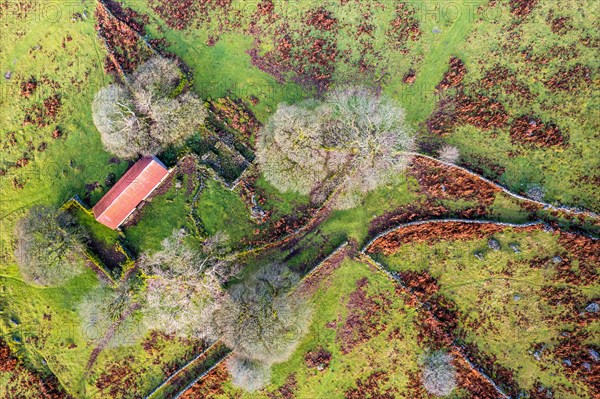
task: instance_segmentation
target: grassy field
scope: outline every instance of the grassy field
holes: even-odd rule
[[[167,48],[191,67],[195,93],[209,101],[225,96],[242,99],[263,123],[281,102],[297,102],[316,94],[315,82],[334,87],[356,82],[378,86],[406,109],[408,122],[425,143],[457,145],[462,155],[461,162],[519,193],[537,185],[544,189],[544,200],[599,211],[598,62],[595,46],[600,38],[591,16],[599,14],[598,4],[588,1],[538,2],[528,15],[516,15],[508,1],[411,2],[398,11],[394,1],[370,2],[274,2],[280,19],[256,18],[257,2],[233,0],[229,9],[214,8],[196,14],[183,29],[175,29],[146,2],[125,0],[124,4],[149,17],[146,27],[150,37],[166,39]],[[42,288],[25,285],[15,264],[13,231],[16,221],[34,204],[60,205],[77,194],[92,207],[130,165],[105,152],[90,114],[94,93],[114,79],[103,71],[106,53],[94,27],[95,0],[77,2],[57,1],[42,4],[10,2],[0,5],[0,88],[0,265],[1,331],[11,349],[31,370],[54,374],[68,393],[80,398],[141,397],[159,383],[197,349],[197,343],[157,336],[145,337],[124,348],[104,350],[92,371],[84,369],[94,347],[83,331],[76,307],[89,292],[103,285],[89,268],[60,288]],[[497,235],[503,247],[500,252],[488,251],[485,240],[439,242],[435,245],[409,244],[384,262],[392,269],[426,271],[439,281],[440,292],[457,306],[465,339],[513,373],[518,386],[530,391],[538,384],[554,387],[560,398],[575,398],[587,394],[583,384],[565,376],[562,360],[552,355],[564,327],[575,329],[573,320],[564,320],[571,307],[553,304],[547,290],[567,287],[577,299],[577,309],[600,295],[597,285],[560,281],[552,262],[541,268],[530,267],[537,258],[549,259],[565,253],[556,236],[545,232],[522,234],[508,232]],[[415,311],[394,295],[393,284],[357,261],[346,261],[311,298],[316,308],[310,333],[289,361],[274,368],[273,383],[268,390],[275,392],[294,378],[296,397],[340,397],[379,370],[385,372],[380,389],[394,388],[400,397],[408,392],[409,373],[417,370],[417,359],[424,349],[416,341],[413,322]],[[227,232],[233,247],[247,249],[246,241],[271,228],[252,219],[248,201],[216,180],[207,179],[194,204],[194,193],[185,191],[193,175],[181,175],[168,190],[144,206],[137,223],[125,228],[123,237],[82,216],[80,222],[107,246],[121,240],[135,254],[155,251],[173,229],[186,228],[198,236]],[[446,216],[460,216],[479,205],[477,198],[433,196],[425,193],[411,175],[369,194],[361,207],[331,213],[323,223],[282,254],[260,254],[250,262],[257,267],[272,255],[304,273],[347,239],[361,245],[389,220],[404,221],[404,211],[426,219],[434,206],[444,207]],[[460,91],[469,96],[484,95],[498,100],[505,109],[506,122],[490,129],[459,122],[441,137],[427,131],[427,123],[443,100],[451,101]],[[350,312],[349,299],[363,278],[368,280],[366,295],[378,304],[391,301],[374,319],[382,329],[344,354],[338,334]],[[566,144],[543,147],[512,141],[510,128],[522,115],[555,125],[567,138]],[[309,202],[308,198],[276,190],[260,175],[255,185],[266,200],[262,206],[276,223],[291,215],[300,219]],[[521,223],[532,217],[518,202],[498,192],[479,218]],[[467,71],[459,85],[441,92],[435,90],[448,69],[451,56],[460,58]],[[319,347],[331,353],[331,363],[323,372],[307,366],[303,356]],[[296,50],[289,64],[277,61],[282,20]],[[314,27],[307,17],[322,8],[331,11],[334,29]],[[243,395],[226,382],[220,397]],[[391,29],[396,18],[400,27],[417,26],[417,30],[397,32]],[[310,45],[315,38],[323,41],[326,50],[316,51]],[[512,77],[506,81],[490,74],[496,70]],[[403,339],[386,339],[398,327]],[[337,49],[334,61],[318,58]],[[325,63],[314,73],[312,57]],[[472,257],[475,251],[484,251],[483,262]],[[597,323],[585,327],[590,334],[597,333]],[[518,243],[521,253],[515,255],[509,244]],[[566,79],[566,89],[551,85]],[[532,354],[539,350],[543,354],[539,362]]]
[[[399,246],[395,254],[382,258],[383,263],[393,270],[403,272],[409,271],[426,272],[438,281],[440,294],[455,304],[459,314],[459,327],[464,341],[473,344],[483,352],[495,359],[495,363],[511,371],[518,386],[528,391],[539,385],[552,388],[556,396],[563,398],[579,398],[591,395],[583,383],[586,377],[569,379],[563,363],[566,359],[560,358],[553,354],[553,350],[561,340],[561,334],[567,331],[596,331],[599,324],[591,319],[576,325],[577,314],[600,294],[597,284],[575,286],[560,278],[558,268],[553,260],[556,256],[571,257],[558,242],[558,235],[542,231],[523,233],[508,230],[492,235],[503,247],[498,253],[488,248],[487,238],[481,239],[439,242],[434,244],[416,243]],[[569,292],[559,300],[551,294],[562,291]],[[478,261],[473,255],[479,251],[484,257]],[[519,253],[515,253],[511,245],[517,246]],[[570,356],[579,356],[575,350]]]

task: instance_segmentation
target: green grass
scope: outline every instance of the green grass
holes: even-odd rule
[[[131,227],[123,229],[127,240],[124,243],[138,254],[145,251],[153,252],[161,249],[161,242],[172,234],[174,230],[184,228],[189,231],[194,231],[193,223],[189,217],[191,197],[186,192],[186,183],[188,178],[186,177],[182,183],[182,187],[178,189],[174,183],[166,194],[155,197],[139,211],[141,215],[138,223]]]
[[[208,180],[205,188],[200,197],[196,211],[202,222],[207,234],[212,235],[220,231],[226,233],[229,237],[231,244],[235,244],[252,233],[254,227],[249,217],[249,211],[238,195],[214,180]]]

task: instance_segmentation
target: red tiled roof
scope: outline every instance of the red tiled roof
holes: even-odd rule
[[[157,157],[147,156],[142,158],[131,167],[123,176],[104,196],[93,208],[95,218],[101,223],[113,229],[119,227],[124,221],[135,209],[161,182],[165,178],[168,173],[167,169]]]

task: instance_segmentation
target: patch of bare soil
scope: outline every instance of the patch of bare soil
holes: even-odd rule
[[[445,90],[450,88],[459,86],[467,72],[466,67],[460,59],[456,57],[451,57],[450,62],[449,70],[445,74],[441,81],[436,87],[437,90]]]
[[[401,2],[397,4],[395,17],[391,22],[391,26],[387,32],[387,36],[392,48],[403,53],[409,52],[407,44],[410,41],[417,41],[422,34],[416,9],[409,3]]]
[[[559,128],[554,124],[546,124],[541,121],[541,119],[527,116],[522,116],[514,121],[510,129],[510,136],[513,144],[532,144],[541,147],[564,146],[568,140],[565,134],[561,132]]]
[[[203,378],[195,384],[182,395],[181,399],[188,399],[209,398],[225,394],[223,387],[224,383],[229,379],[229,374],[225,362],[222,362]]]
[[[364,277],[356,282],[356,288],[350,295],[347,305],[348,315],[344,324],[338,326],[337,334],[337,339],[340,344],[342,353],[346,354],[352,351],[355,347],[377,335],[384,331],[386,326],[381,319],[387,313],[392,300],[384,294],[374,295],[368,295],[368,279]]]
[[[379,399],[396,399],[398,390],[395,388],[385,388],[384,386],[388,384],[389,377],[386,371],[375,371],[365,378],[363,379],[360,378],[355,381],[356,388],[350,388],[345,391],[344,397],[347,399],[362,399],[366,398]]]

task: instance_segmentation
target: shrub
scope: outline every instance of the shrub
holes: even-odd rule
[[[448,163],[452,164],[456,164],[460,158],[460,153],[458,148],[453,146],[447,145],[445,145],[440,149],[438,158],[442,161]]]
[[[426,355],[423,362],[422,379],[423,385],[429,393],[438,396],[447,396],[453,391],[456,386],[456,374],[454,366],[452,364],[453,357],[449,354],[443,351],[435,351]]]
[[[17,239],[15,254],[23,278],[29,283],[46,286],[58,285],[82,272],[82,260],[84,235],[72,215],[60,210],[45,206],[36,206],[31,208],[27,215],[17,223],[15,234]]]
[[[140,66],[124,84],[115,83],[103,88],[96,94],[92,106],[92,113],[94,122],[101,135],[102,142],[107,150],[123,158],[133,158],[139,155],[154,154],[193,135],[204,122],[207,112],[201,101],[190,92],[181,93],[179,85],[184,78],[180,70],[174,61],[159,57],[155,57]]]

